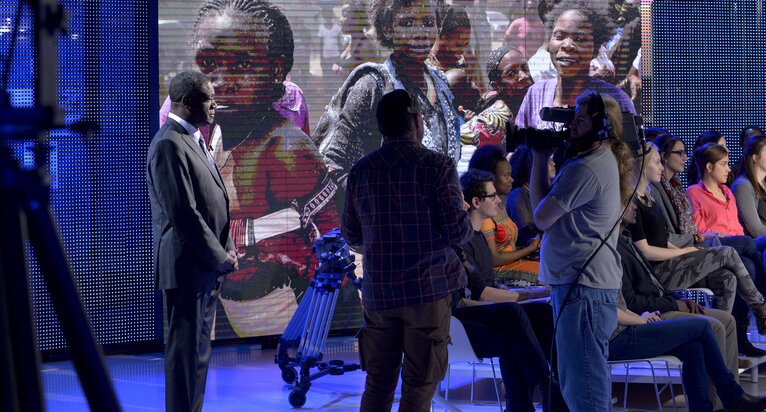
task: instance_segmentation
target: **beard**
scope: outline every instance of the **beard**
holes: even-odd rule
[[[598,140],[595,134],[589,134],[588,136],[582,137],[575,139],[570,139],[567,144],[565,149],[564,160],[568,160],[573,158],[592,147],[594,143]]]

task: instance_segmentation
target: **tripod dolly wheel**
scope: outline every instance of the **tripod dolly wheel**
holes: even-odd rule
[[[292,367],[284,367],[286,368],[282,369],[281,376],[284,382],[289,384],[293,384],[296,380],[298,375],[296,369]]]
[[[291,406],[295,408],[300,408],[305,404],[306,400],[306,395],[301,389],[297,389],[292,391],[289,395],[288,399]]]

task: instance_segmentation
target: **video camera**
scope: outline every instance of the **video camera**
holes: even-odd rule
[[[573,108],[545,107],[540,110],[540,116],[542,120],[565,125],[562,130],[543,130],[532,128],[521,128],[510,122],[507,123],[506,132],[506,152],[514,152],[518,146],[525,145],[534,149],[553,149],[563,147],[567,145],[570,134],[568,126],[574,118],[575,112]],[[627,144],[634,157],[639,157],[643,151],[641,144],[644,140],[643,121],[642,117],[628,112],[622,112],[622,133],[621,140]]]

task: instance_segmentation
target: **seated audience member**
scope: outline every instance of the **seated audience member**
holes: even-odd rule
[[[693,215],[693,208],[679,178],[685,167],[687,156],[683,142],[678,138],[670,134],[662,134],[655,139],[655,145],[659,150],[664,168],[660,182],[653,182],[649,187],[650,194],[656,201],[656,206],[662,212],[669,234],[669,242],[681,248],[697,244],[708,245],[721,244],[735,249],[759,291],[766,291],[762,282],[766,279],[766,269],[761,254],[752,239],[746,236],[724,236],[718,232],[699,233]],[[746,331],[749,326],[746,306],[738,299],[735,303],[733,313],[738,322],[739,351],[748,356],[760,356],[766,353],[754,347],[748,340]]]
[[[501,356],[501,369],[504,379],[508,376],[513,379],[506,381],[506,390],[509,397],[507,403],[510,411],[533,411],[531,395],[535,385],[547,385],[547,367],[545,354],[550,350],[553,334],[553,318],[551,306],[542,302],[531,302],[523,305],[500,303],[455,309],[454,315],[464,323],[474,348],[489,348],[481,350],[497,351],[503,349],[496,343],[503,342],[505,358]],[[487,172],[470,169],[460,178],[465,200],[469,206],[469,215],[475,232],[469,243],[463,246],[468,263],[475,268],[468,275],[468,289],[471,301],[496,302],[515,302],[547,296],[549,292],[546,288],[510,290],[496,284],[492,270],[492,256],[488,245],[480,229],[485,219],[499,212],[499,203],[493,182],[494,176]],[[471,325],[465,321],[481,324],[505,335],[501,341],[473,344],[478,336],[471,337]],[[534,330],[537,338],[530,335],[530,328]],[[516,331],[512,335],[505,332]],[[542,388],[545,395],[547,388]]]
[[[510,163],[506,160],[504,151],[500,146],[486,145],[477,149],[469,163],[469,169],[476,169],[491,173],[495,176],[494,185],[497,192],[497,200],[501,208],[498,213],[485,220],[481,228],[492,252],[495,275],[505,281],[519,282],[521,285],[538,284],[537,277],[539,270],[539,259],[531,260],[526,258],[540,249],[540,236],[532,238],[525,247],[516,249],[516,241],[518,234],[518,227],[508,216],[505,209],[504,201],[511,190],[512,181],[512,169]]]
[[[467,254],[471,254],[472,247],[479,247],[483,249],[482,245],[486,245],[493,265],[496,260],[492,254],[492,248],[483,232],[486,222],[501,211],[501,204],[497,190],[494,184],[496,180],[493,174],[485,171],[470,168],[461,178],[461,186],[463,187],[464,197],[471,199],[476,198],[481,201],[482,208],[477,208],[469,204],[469,214],[475,230],[474,237],[465,248]],[[497,283],[494,270],[479,271],[481,277],[475,276],[469,279],[468,288],[471,292],[471,299],[489,302],[515,302],[549,296],[549,287],[514,289],[509,289],[503,285]],[[482,239],[477,238],[477,234],[482,234]]]
[[[624,228],[626,224],[634,222],[636,206],[631,202],[628,210],[623,217],[621,226],[623,233],[619,236],[617,248],[621,258],[623,273],[621,290],[628,309],[635,313],[658,312],[663,320],[670,319],[696,317],[702,318],[710,322],[716,341],[728,367],[737,381],[739,364],[736,324],[732,315],[724,311],[700,306],[693,301],[685,299],[677,299],[659,283],[650,263],[633,244],[630,238],[630,233]],[[721,409],[720,402],[712,389],[710,395],[716,405],[715,410]],[[748,360],[743,360],[743,367],[752,366],[752,362]]]
[[[618,325],[610,339],[608,351],[610,360],[622,360],[653,357],[663,355],[672,355],[677,357],[683,362],[682,379],[688,402],[687,411],[713,411],[713,405],[708,395],[706,376],[710,379],[724,407],[724,411],[762,411],[766,406],[766,398],[758,397],[747,394],[737,382],[733,374],[729,371],[716,342],[710,323],[703,319],[684,318],[680,319],[662,320],[657,312],[645,312],[640,316],[626,309],[625,301],[620,294],[618,298]]]
[[[755,136],[764,135],[764,134],[761,128],[757,126],[747,126],[741,130],[739,138],[739,144],[740,148],[744,151],[746,143],[751,137]]]
[[[766,288],[762,289],[759,281],[766,278],[766,271],[760,250],[749,236],[727,236],[719,232],[700,232],[694,220],[693,211],[690,200],[685,192],[678,176],[683,172],[688,157],[683,142],[678,138],[668,133],[655,138],[655,145],[660,153],[663,166],[663,174],[659,182],[653,182],[649,188],[651,195],[658,201],[657,206],[661,209],[666,222],[667,228],[670,232],[670,240],[675,246],[683,247],[695,244],[709,244],[713,238],[724,245],[733,247],[740,256],[751,277],[756,280],[756,287],[766,292]]]
[[[764,188],[766,184],[766,136],[757,135],[749,138],[745,145],[742,160],[741,174],[733,183],[732,188],[736,201],[739,219],[747,235],[763,241],[766,237],[766,192]],[[766,245],[760,245],[759,249],[765,249]]]
[[[693,210],[694,220],[699,231],[704,233],[717,232],[721,237],[730,236],[744,236],[744,229],[739,222],[737,204],[731,191],[726,185],[730,171],[728,151],[724,146],[708,143],[694,151],[694,162],[700,172],[698,184],[689,186],[687,191]],[[762,236],[754,240],[757,247],[760,246],[759,250],[766,245],[766,237]]]
[[[645,130],[645,138],[647,142],[649,142],[653,141],[659,136],[664,134],[668,134],[670,133],[667,129],[660,127],[647,127]]]
[[[459,303],[453,314],[463,325],[472,347],[477,356],[484,358],[498,357],[501,375],[505,387],[506,407],[507,412],[534,411],[532,396],[535,387],[539,387],[544,403],[547,403],[549,367],[546,355],[550,347],[552,336],[552,330],[547,334],[548,338],[547,342],[537,336],[526,313],[534,311],[542,312],[543,307],[527,308],[528,304],[522,305],[512,302],[485,304],[463,306]],[[554,396],[559,397],[556,393],[560,390],[554,387]],[[550,308],[547,315],[552,316]],[[543,410],[549,410],[544,406]]]
[[[516,243],[517,247],[524,247],[535,237],[543,234],[535,225],[533,219],[533,211],[531,205],[529,190],[529,182],[532,165],[532,150],[526,146],[522,145],[515,150],[509,161],[511,165],[512,183],[512,189],[507,198],[506,203],[506,212],[512,221],[516,224],[519,229],[519,234]],[[555,177],[556,173],[555,165],[552,159],[549,159],[549,170],[551,182]]]
[[[628,226],[633,243],[651,263],[660,283],[666,288],[672,290],[697,286],[710,288],[716,295],[716,307],[729,312],[733,308],[735,291],[750,305],[756,317],[759,330],[766,332],[766,302],[755,286],[741,260],[733,248],[726,246],[718,246],[700,249],[695,247],[678,248],[668,242],[668,231],[661,213],[656,206],[656,201],[647,193],[647,187],[650,183],[659,182],[662,171],[659,153],[653,145],[647,145],[643,171],[640,172],[642,159],[635,160],[637,186],[636,195],[633,201],[637,208],[635,222]]]
[[[472,61],[470,53],[466,53],[471,37],[471,25],[469,16],[464,7],[455,6],[447,8],[439,29],[439,34],[433,46],[426,62],[432,67],[442,70],[446,76],[451,91],[454,97],[453,104],[454,108],[459,110],[460,106],[465,110],[476,111],[476,106],[481,94],[471,75],[477,71]]]
[[[691,153],[698,148],[706,144],[711,143],[717,144],[723,147],[728,154],[729,150],[725,138],[721,133],[714,129],[710,129],[700,134],[696,140]],[[692,158],[687,171],[687,183],[690,185],[699,180],[701,173],[699,172],[695,163]],[[727,186],[730,178],[733,182],[733,177],[731,173],[727,179]]]

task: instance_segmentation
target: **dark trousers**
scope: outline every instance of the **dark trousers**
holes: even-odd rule
[[[763,256],[759,250],[757,245],[752,238],[745,236],[730,236],[728,237],[720,238],[721,245],[729,246],[735,249],[740,257],[758,291],[762,294],[766,294],[766,265],[764,267]],[[737,296],[731,313],[739,324],[747,325],[748,319],[749,308],[747,304],[741,297]]]
[[[182,288],[165,290],[168,322],[169,329],[166,348],[165,371],[165,384],[166,412],[199,412],[202,408],[207,374],[211,350],[211,335],[216,305],[220,291],[220,283],[217,282],[206,289]]]
[[[449,339],[451,296],[432,303],[414,307],[405,307],[379,311],[364,310],[365,324],[359,336],[359,348],[362,367],[367,373],[365,388],[361,402],[360,411],[390,411],[400,371],[402,376],[401,397],[399,410],[408,412],[429,411],[433,395],[437,385],[444,377],[447,365],[447,347]]]
[[[724,405],[735,401],[742,396],[743,390],[736,382],[724,361],[709,322],[703,319],[674,319],[629,327],[616,336],[609,344],[609,360],[619,360],[645,358],[668,354],[678,357],[683,363],[682,378],[689,403],[688,411],[709,411],[714,409],[709,398],[706,377],[709,377]]]
[[[502,376],[506,391],[506,403],[508,411],[517,412],[535,411],[532,400],[533,388],[547,380],[548,368],[545,353],[549,349],[553,323],[552,308],[546,303],[530,303],[522,305],[515,303],[497,303],[488,305],[466,307],[455,310],[453,314],[463,325],[476,355],[483,358],[498,357]],[[547,323],[551,328],[546,347],[542,347],[535,334],[531,322],[532,317],[538,323]]]
[[[763,253],[759,250],[758,246],[753,239],[747,236],[732,236],[728,237],[720,238],[721,245],[733,247],[736,250],[748,272],[756,287],[762,294],[766,295],[766,266],[764,263]]]

